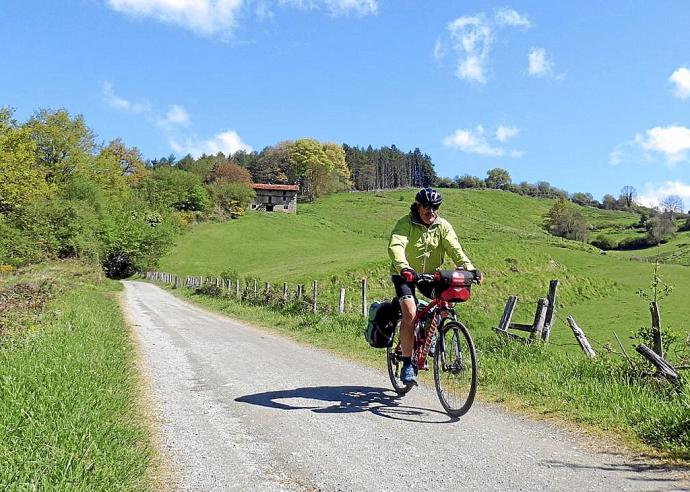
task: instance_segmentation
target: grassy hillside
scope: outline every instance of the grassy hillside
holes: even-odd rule
[[[633,261],[641,252],[605,254],[593,247],[552,237],[542,230],[543,216],[554,202],[492,190],[444,190],[443,216],[453,224],[466,251],[477,267],[487,273],[487,284],[475,290],[472,301],[461,308],[474,331],[485,333],[497,323],[508,295],[515,294],[521,297],[515,321],[531,322],[536,300],[545,295],[550,278],[561,279],[559,317],[572,313],[593,340],[596,349],[614,341],[614,331],[630,346],[629,333],[650,322],[647,303],[635,295],[638,289],[648,287],[653,267],[649,262]],[[325,298],[332,297],[341,285],[355,288],[361,275],[369,277],[373,297],[391,297],[386,247],[389,234],[397,218],[406,213],[415,191],[409,190],[373,194],[369,193],[336,194],[312,204],[301,204],[297,215],[251,213],[239,220],[221,224],[202,224],[184,237],[161,263],[161,269],[181,274],[214,275],[229,271],[271,282],[306,282],[315,278],[331,292],[324,292]],[[664,280],[674,286],[674,292],[661,303],[663,324],[685,333],[689,330],[687,319],[689,314],[685,294],[690,286],[690,272],[686,266],[668,264],[661,269]],[[605,227],[624,226],[636,220],[634,214],[588,209],[583,209],[590,222]],[[561,318],[553,333],[552,344],[565,350],[575,350],[573,337]],[[665,246],[673,251],[679,250],[678,240]]]

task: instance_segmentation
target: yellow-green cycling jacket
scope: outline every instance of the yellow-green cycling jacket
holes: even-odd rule
[[[389,256],[392,260],[391,273],[396,276],[404,268],[411,268],[418,273],[432,273],[443,264],[446,253],[450,256],[457,266],[470,270],[475,270],[473,265],[462,249],[451,223],[438,216],[431,225],[426,226],[410,212],[396,223],[391,235],[388,248]]]

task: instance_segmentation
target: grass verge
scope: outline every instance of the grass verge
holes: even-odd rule
[[[526,347],[505,341],[492,334],[474,332],[480,363],[480,383],[479,398],[497,402],[530,414],[556,418],[613,436],[635,450],[668,460],[687,464],[690,460],[690,389],[687,384],[681,389],[674,388],[665,382],[642,376],[643,366],[630,366],[619,358],[603,353],[595,360],[551,350],[545,346]],[[301,308],[261,306],[242,303],[230,297],[205,295],[184,288],[173,292],[197,303],[230,316],[279,331],[296,340],[325,348],[351,359],[381,368],[385,367],[385,358],[382,351],[369,348],[362,336],[363,319],[355,315],[337,316],[305,314]]]
[[[158,460],[140,403],[141,387],[135,363],[135,350],[130,331],[123,318],[116,299],[121,284],[110,281],[98,281],[98,274],[77,264],[64,264],[26,273],[27,277],[38,276],[51,278],[56,283],[54,299],[26,327],[2,338],[0,348],[0,489],[89,490],[149,490],[155,487],[153,479]]]

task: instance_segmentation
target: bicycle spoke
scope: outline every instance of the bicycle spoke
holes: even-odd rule
[[[463,325],[457,322],[450,322],[440,330],[437,346],[437,356],[434,362],[434,377],[438,396],[443,406],[450,415],[459,416],[467,412],[472,404],[476,388],[476,356],[473,344],[468,331]]]

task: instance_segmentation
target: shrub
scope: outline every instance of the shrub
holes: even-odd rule
[[[0,218],[0,264],[14,267],[18,267],[37,262],[43,260],[45,256],[43,251],[37,243],[25,232],[4,221]]]
[[[639,237],[632,237],[626,238],[622,240],[618,243],[617,249],[622,250],[630,250],[643,249],[652,246],[646,237],[641,236]]]
[[[554,205],[547,214],[545,220],[545,227],[551,234],[568,239],[586,242],[588,233],[586,220],[580,212],[568,206],[564,198],[560,198]]]
[[[602,235],[598,235],[595,239],[591,241],[591,244],[596,247],[603,250],[608,250],[617,249],[618,243],[614,238]]]

